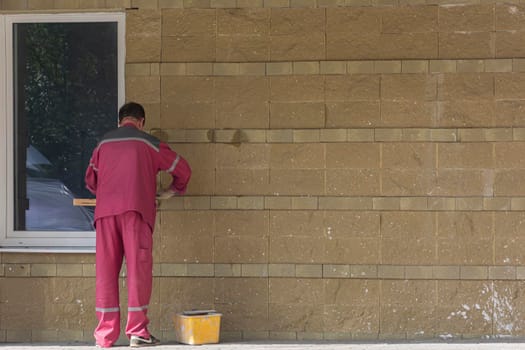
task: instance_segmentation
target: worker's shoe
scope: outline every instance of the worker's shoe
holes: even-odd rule
[[[130,339],[130,347],[142,347],[159,345],[160,344],[160,340],[151,335],[150,336],[149,338],[139,337],[141,336],[132,335]]]
[[[95,347],[99,349],[102,348],[109,348],[113,345],[104,346],[97,343],[96,342]]]

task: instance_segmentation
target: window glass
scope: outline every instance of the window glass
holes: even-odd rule
[[[73,198],[86,198],[92,195],[85,189],[84,174],[92,151],[103,134],[116,126],[118,105],[118,42],[116,22],[88,22],[84,23],[13,23],[14,157],[14,229],[18,231],[92,231],[93,208],[73,207]]]

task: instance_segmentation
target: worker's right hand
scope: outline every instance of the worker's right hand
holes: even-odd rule
[[[163,192],[157,194],[156,199],[159,200],[165,200],[170,198],[176,195],[176,193],[170,189],[169,189],[162,191]]]

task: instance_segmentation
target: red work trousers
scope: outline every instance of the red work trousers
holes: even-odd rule
[[[120,329],[119,284],[119,276],[124,256],[126,261],[127,273],[128,303],[128,313],[126,329],[126,336],[136,335],[149,338],[147,310],[151,295],[152,287],[152,230],[139,213],[134,211],[129,211],[119,215],[99,218],[96,222],[96,314],[99,322],[94,333],[97,344],[104,347],[112,346],[119,339]]]

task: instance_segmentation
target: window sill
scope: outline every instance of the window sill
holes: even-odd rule
[[[2,246],[0,249],[0,253],[58,253],[56,254],[65,253],[95,253],[95,247],[16,247]]]

